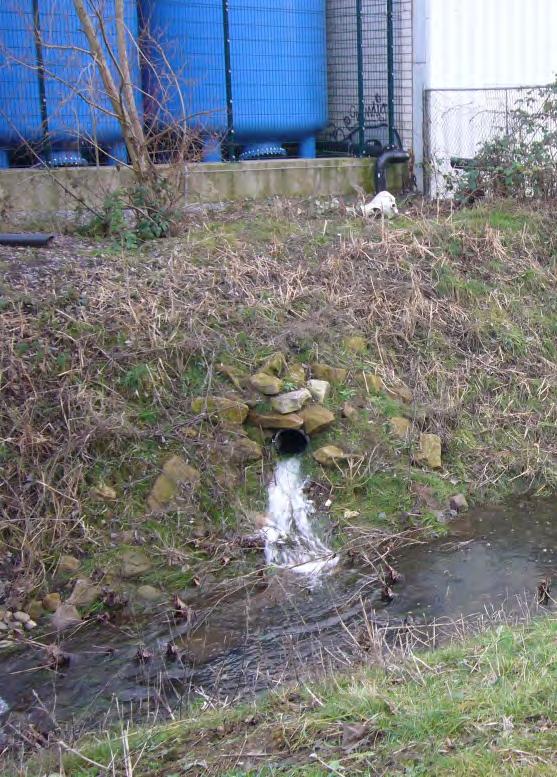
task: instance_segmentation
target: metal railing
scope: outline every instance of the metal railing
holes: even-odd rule
[[[124,0],[133,89],[147,124],[156,128],[164,143],[155,152],[163,162],[176,132],[192,132],[192,155],[211,161],[287,156],[376,155],[387,145],[410,145],[412,140],[412,0],[268,0],[262,3],[251,0]],[[114,113],[70,0],[3,0],[0,9],[0,166],[93,165],[125,163],[126,149]],[[86,5],[108,51],[114,78],[120,79],[114,17],[115,0],[88,0]]]
[[[328,0],[327,10],[328,82],[328,125],[319,137],[320,152],[331,155],[350,154],[361,156],[377,156],[386,145],[411,147],[412,141],[412,0]]]

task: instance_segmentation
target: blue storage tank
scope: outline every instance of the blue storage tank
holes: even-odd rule
[[[144,72],[146,111],[157,122],[164,124],[174,122],[187,123],[204,137],[204,159],[220,159],[219,139],[227,132],[230,111],[233,130],[233,143],[242,146],[240,158],[245,159],[286,154],[281,145],[286,142],[298,142],[300,157],[315,157],[315,134],[327,124],[325,0],[228,0],[228,15],[230,79],[227,92],[227,59],[225,43],[226,26],[222,0],[140,0],[141,27],[145,34],[143,46],[150,64]]]
[[[8,166],[9,152],[28,144],[34,145],[39,155],[52,165],[88,164],[82,154],[96,146],[106,152],[108,164],[114,164],[127,160],[127,152],[119,123],[113,115],[112,108],[96,68],[87,52],[88,46],[75,12],[72,0],[0,0],[0,167]],[[103,0],[94,4],[99,9],[108,46],[116,51],[116,28],[111,21],[114,17],[114,0]],[[138,38],[138,21],[136,0],[125,0],[125,21],[132,40]],[[130,42],[132,76],[140,102],[140,70],[136,44]],[[93,12],[93,4],[87,3],[87,9]]]

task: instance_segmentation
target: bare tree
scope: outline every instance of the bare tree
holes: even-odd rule
[[[31,54],[27,57],[7,49],[0,51],[4,58],[27,68],[40,69],[43,79],[55,81],[59,85],[57,110],[71,115],[75,99],[87,105],[93,117],[108,118],[117,122],[128,153],[132,185],[118,194],[135,221],[142,224],[146,235],[162,236],[172,230],[175,225],[184,193],[188,162],[198,159],[200,145],[186,118],[185,106],[180,91],[180,74],[170,72],[160,40],[151,40],[144,29],[140,41],[128,26],[129,18],[126,14],[126,0],[105,0],[71,0],[79,25],[81,39],[68,35],[68,40],[59,40],[63,36],[40,29],[38,17],[31,22],[29,10],[19,11],[22,19],[33,26],[27,40],[34,40],[47,55],[39,65]],[[94,151],[97,162],[111,153],[93,131],[85,129],[75,117],[76,140]],[[150,115],[145,122],[143,107],[143,94],[139,81],[139,66],[149,71],[157,85],[157,95],[148,95]],[[179,94],[183,109],[180,116],[174,118],[165,105],[170,93]],[[34,143],[21,135],[22,144],[42,163],[43,157]],[[53,20],[56,11],[55,4],[47,7],[44,17]],[[53,49],[64,64],[61,68],[54,65]],[[156,61],[164,61],[164,72],[158,73]],[[53,26],[58,28],[62,22],[59,18]],[[161,155],[167,164],[160,165]],[[49,142],[45,131],[45,146]]]

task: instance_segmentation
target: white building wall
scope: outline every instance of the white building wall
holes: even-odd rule
[[[424,89],[463,89],[510,86],[525,86],[546,84],[554,80],[557,74],[557,46],[554,41],[557,28],[557,0],[414,0],[414,145],[419,173],[423,155],[421,104]],[[466,131],[472,121],[480,127],[479,118],[489,105],[489,98],[483,95],[471,93],[463,100],[462,94],[435,98],[442,101],[442,122],[433,117],[432,144],[441,151],[450,144],[450,154],[466,156],[473,154],[475,145],[485,139],[479,131]],[[454,146],[457,135],[461,138],[460,147]]]

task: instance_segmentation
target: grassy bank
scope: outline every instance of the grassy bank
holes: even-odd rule
[[[203,576],[235,575],[253,567],[257,553],[230,544],[231,537],[254,531],[253,512],[265,507],[265,485],[273,460],[267,437],[256,425],[230,426],[209,413],[192,411],[192,398],[218,396],[257,404],[258,413],[269,405],[245,389],[245,381],[272,353],[281,352],[289,366],[302,366],[306,379],[315,361],[347,370],[326,401],[336,421],[313,445],[341,444],[349,459],[333,469],[308,461],[308,472],[331,502],[330,516],[340,548],[364,530],[388,532],[415,525],[442,531],[437,518],[453,493],[463,492],[470,502],[502,498],[514,492],[549,493],[557,484],[555,426],[557,316],[556,275],[557,237],[555,211],[496,204],[452,215],[414,211],[386,225],[365,222],[328,203],[275,203],[201,217],[184,237],[152,243],[137,251],[121,251],[113,242],[64,237],[49,251],[2,249],[0,260],[4,274],[0,307],[0,336],[2,344],[0,439],[1,478],[0,551],[16,605],[47,590],[63,553],[78,557],[81,576],[100,572],[118,578],[118,559],[126,549],[148,546],[151,567],[138,578],[171,593],[199,582]],[[162,466],[174,454],[196,469],[194,488],[182,490],[179,506],[169,505],[162,519],[147,500]],[[420,434],[437,434],[442,446],[442,467],[434,469],[415,460]],[[238,455],[237,442],[247,438],[262,446],[254,461]],[[407,419],[410,429],[401,437],[394,433],[391,418]],[[297,385],[285,374],[284,387]]]
[[[324,685],[284,690],[265,699],[256,706],[200,713],[181,721],[123,734],[105,734],[76,746],[76,753],[49,759],[43,754],[39,763],[30,762],[18,773],[32,775],[48,773],[49,769],[74,777],[99,777],[104,774],[164,777],[185,774],[236,777],[350,775],[384,775],[388,774],[496,777],[503,775],[555,775],[557,743],[555,720],[557,711],[555,645],[557,626],[555,620],[547,618],[527,627],[510,629],[505,626],[443,650],[413,655],[405,661],[389,658],[382,666],[335,678]]]

